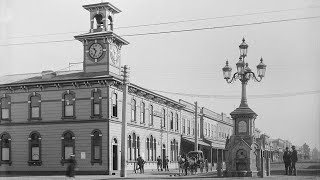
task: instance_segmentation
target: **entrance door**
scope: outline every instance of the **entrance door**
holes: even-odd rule
[[[163,163],[162,164],[164,169],[165,167],[166,153],[165,145],[163,143],[162,156],[162,161]]]
[[[115,138],[113,139],[112,148],[112,157],[113,155],[112,160],[113,161],[112,164],[113,170],[118,170],[118,148],[117,139]]]
[[[118,157],[117,148],[118,150],[117,145],[113,145],[113,170],[118,170]]]

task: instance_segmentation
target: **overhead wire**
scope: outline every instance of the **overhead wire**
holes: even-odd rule
[[[113,29],[124,29],[131,28],[144,27],[155,26],[172,24],[185,23],[189,22],[204,21],[218,19],[230,18],[235,17],[239,17],[255,15],[264,14],[268,14],[275,13],[293,11],[306,9],[319,8],[320,8],[320,6],[307,6],[307,7],[288,9],[277,10],[258,12],[250,13],[238,14],[222,16],[213,17],[205,18],[201,18],[185,20],[171,21],[167,22],[153,23],[136,25],[124,26],[116,27]],[[76,33],[84,33],[88,31],[69,31],[71,32],[52,33],[51,33],[36,35],[16,36],[10,37],[7,39],[14,39],[21,38],[36,37],[47,36],[58,35]]]
[[[310,16],[308,17],[304,17],[287,19],[275,20],[267,21],[255,22],[251,23],[237,24],[220,26],[208,27],[201,28],[185,29],[179,30],[163,31],[159,32],[139,33],[135,34],[119,35],[123,37],[142,36],[150,35],[165,34],[176,33],[189,32],[196,31],[209,30],[220,29],[236,27],[249,26],[257,25],[274,23],[285,22],[303,20],[320,18],[320,16]],[[67,39],[65,40],[43,41],[35,42],[18,43],[8,44],[1,44],[0,47],[7,46],[23,45],[34,44],[54,43],[64,42],[71,41],[75,41],[75,39]]]
[[[185,93],[175,92],[164,91],[160,90],[150,89],[148,90],[153,91],[167,94],[183,96],[188,97],[207,98],[226,99],[235,99],[239,98],[239,95],[216,95],[210,94],[212,95],[196,94]],[[293,92],[287,93],[269,94],[254,95],[250,95],[250,99],[254,99],[269,98],[274,98],[289,97],[303,95],[319,94],[320,92],[320,90],[312,90],[310,91]]]

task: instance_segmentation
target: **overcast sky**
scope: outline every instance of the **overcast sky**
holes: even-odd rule
[[[191,102],[198,101],[199,106],[205,106],[219,113],[224,112],[228,114],[240,105],[241,84],[238,80],[232,84],[228,84],[223,80],[222,69],[227,58],[235,73],[235,64],[238,60],[239,54],[238,46],[244,36],[249,47],[246,61],[254,72],[261,56],[267,66],[266,77],[263,81],[259,83],[252,81],[248,82],[247,90],[249,106],[258,114],[255,126],[273,138],[287,139],[297,145],[301,145],[305,142],[311,146],[320,148],[320,120],[320,85],[319,81],[320,55],[320,1],[314,0],[230,0],[226,1],[206,0],[110,0],[110,2],[123,11],[114,18],[115,32],[131,43],[122,48],[122,63],[131,66],[131,82],[149,89],[180,93],[206,95],[225,95],[225,98],[206,98],[164,94],[177,100],[181,98]],[[22,43],[29,43],[62,40],[72,40],[75,35],[89,31],[89,12],[81,7],[85,4],[101,2],[100,0],[30,0],[26,1],[8,0],[0,0],[0,76],[11,74],[38,72],[45,70],[59,70],[67,67],[69,62],[81,62],[83,58],[83,48],[80,42],[74,41],[28,44]],[[135,34],[203,28],[208,27],[221,27],[215,29],[163,34],[127,36]],[[127,27],[137,25],[165,23],[175,21],[188,21],[184,22],[140,27]],[[269,95],[259,98],[255,95]],[[271,94],[278,94],[285,95],[279,97]],[[7,44],[21,44],[8,46]],[[256,25],[243,25],[253,23]],[[187,20],[204,19],[195,21]],[[274,21],[285,20],[280,22]]]

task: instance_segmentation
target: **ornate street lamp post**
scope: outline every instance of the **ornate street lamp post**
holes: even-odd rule
[[[226,62],[226,66],[222,68],[223,72],[224,79],[229,83],[236,81],[237,79],[241,81],[242,85],[242,90],[241,101],[240,106],[230,113],[235,125],[233,134],[228,141],[226,145],[226,176],[257,176],[257,172],[263,171],[263,168],[260,167],[261,157],[261,151],[257,150],[260,148],[257,144],[254,135],[255,123],[255,119],[257,115],[254,111],[249,108],[247,101],[246,92],[246,88],[247,82],[251,79],[260,82],[265,75],[266,67],[261,57],[260,62],[257,66],[257,74],[251,71],[248,65],[245,61],[247,54],[248,46],[243,37],[242,43],[239,45],[240,53],[239,61],[236,63],[237,71],[231,76],[232,69],[229,65],[228,61]]]
[[[236,64],[237,70],[237,72],[231,77],[232,68],[229,65],[228,61],[226,61],[226,66],[222,68],[223,72],[224,79],[228,82],[226,83],[231,83],[237,80],[238,79],[241,81],[242,85],[242,91],[241,102],[240,107],[248,107],[246,95],[246,87],[247,83],[250,79],[254,79],[256,81],[260,82],[265,75],[266,67],[266,66],[263,62],[263,60],[261,56],[260,62],[257,66],[257,75],[259,79],[256,77],[255,73],[251,71],[252,70],[248,67],[248,63],[245,63],[245,57],[247,56],[247,52],[248,46],[245,42],[245,39],[243,38],[242,42],[239,46],[240,52],[240,56],[239,60]]]

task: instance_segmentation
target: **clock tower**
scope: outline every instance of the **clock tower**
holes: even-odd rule
[[[114,22],[114,15],[121,11],[110,3],[106,2],[101,3],[85,5],[82,7],[90,12],[90,31],[87,33],[78,35],[73,38],[77,39],[83,43],[84,51],[83,68],[85,73],[98,72],[105,72],[105,74],[120,77],[121,68],[121,46],[130,44],[128,42],[113,32]]]

